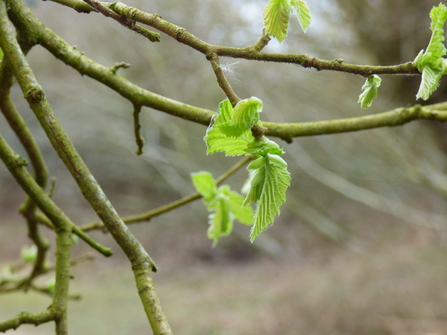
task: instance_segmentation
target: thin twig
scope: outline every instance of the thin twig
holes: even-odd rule
[[[96,241],[90,236],[83,231],[75,224],[71,222],[72,232],[77,235],[81,239],[93,248],[103,255],[107,257],[111,256],[113,254],[113,250],[102,245]],[[38,222],[53,230],[54,230],[54,226],[45,214],[39,212],[35,215]]]
[[[70,7],[77,11],[79,13],[85,13],[96,12],[97,10],[81,0],[52,0],[50,1],[55,2],[65,6]]]
[[[231,103],[233,107],[240,101],[240,99],[236,94],[229,83],[220,65],[220,61],[218,55],[214,52],[209,59],[210,62],[215,74],[218,83],[221,88]]]
[[[257,42],[250,48],[252,48],[256,51],[259,52],[268,44],[271,39],[268,34],[265,33],[265,29],[263,29],[262,32],[261,36]]]
[[[111,18],[119,23],[124,26],[138,33],[147,38],[152,42],[160,42],[161,38],[160,34],[150,31],[136,24],[133,19],[124,17],[116,13],[112,10],[107,7],[100,2],[96,0],[82,0],[86,3],[98,11],[105,16]]]
[[[216,112],[175,101],[146,90],[117,75],[111,74],[109,68],[96,63],[72,47],[48,29],[40,29],[41,25],[30,11],[27,18],[33,29],[38,32],[42,46],[49,50],[52,54],[83,74],[88,76],[100,82],[114,90],[133,103],[139,103],[145,106],[197,123],[208,126]],[[281,138],[290,143],[294,137],[313,136],[317,135],[356,131],[384,127],[396,126],[401,124],[397,120],[409,122],[418,119],[429,119],[444,122],[442,112],[447,110],[446,104],[424,105],[423,110],[432,110],[436,109],[441,112],[437,114],[412,116],[409,120],[404,108],[383,113],[351,118],[298,123],[283,123],[263,122],[263,126],[268,129],[266,135]],[[62,54],[60,50],[66,50]]]
[[[140,214],[123,217],[122,219],[126,224],[130,224],[140,222],[149,221],[153,218],[160,215],[182,206],[187,204],[195,200],[202,198],[201,194],[197,192],[196,192],[172,202],[149,211]],[[219,185],[231,176],[252,159],[252,156],[247,156],[238,162],[216,179],[216,184]],[[79,227],[82,231],[86,232],[91,230],[102,229],[104,228],[104,224],[100,221],[95,221]]]
[[[172,334],[168,321],[161,309],[161,305],[156,293],[151,273],[156,271],[157,267],[142,245],[123,222],[92,174],[80,156],[70,138],[62,126],[47,100],[44,92],[34,75],[26,59],[17,44],[9,24],[4,2],[0,0],[0,26],[2,33],[0,37],[0,46],[10,62],[17,81],[31,109],[39,121],[52,145],[76,182],[83,195],[100,218],[105,224],[108,230],[130,261],[135,278],[138,293],[154,335],[167,335]],[[70,226],[65,224],[60,231],[56,230],[57,251],[56,266],[57,266],[55,296],[53,302],[54,307],[62,310],[61,316],[56,321],[56,328],[57,334],[66,334],[66,315],[66,302],[68,291],[69,273],[64,273],[67,264],[66,259],[71,246],[70,233]],[[20,18],[19,21],[26,21],[28,25],[31,20],[28,8],[18,1],[8,2],[10,11]],[[5,160],[5,164],[13,175],[23,171],[23,161],[13,155],[12,159],[7,156]],[[26,191],[29,183],[25,181],[20,184]],[[34,33],[38,35],[45,28],[44,26],[37,29]],[[51,222],[56,226],[56,220]],[[21,30],[21,34],[27,34]]]
[[[50,309],[39,313],[34,314],[23,312],[12,318],[6,321],[0,323],[0,332],[5,332],[11,329],[17,329],[20,325],[25,324],[32,324],[36,326],[47,322],[54,321],[58,316],[56,309]]]
[[[260,52],[267,42],[267,38],[257,42],[254,47],[250,46],[243,48],[239,48],[218,46],[207,43],[190,33],[185,29],[167,21],[162,19],[159,15],[147,13],[136,8],[128,6],[119,2],[114,2],[109,6],[117,13],[124,17],[143,23],[156,29],[170,36],[180,42],[206,55],[210,55],[215,52],[218,56],[223,56],[253,60],[297,64],[307,68],[314,68],[318,70],[328,70],[356,74],[366,77],[372,74],[421,74],[412,62],[391,66],[369,66],[350,64],[344,63],[342,59],[327,60],[323,60],[303,54],[289,54],[267,53]]]
[[[140,118],[139,119],[140,114],[142,105],[136,105],[135,103],[134,108],[133,114],[134,124],[134,131],[137,148],[136,154],[139,155],[143,154],[143,149],[145,142],[144,138],[141,136],[140,127],[141,129]]]

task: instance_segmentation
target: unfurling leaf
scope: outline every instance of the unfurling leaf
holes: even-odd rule
[[[306,32],[307,29],[311,22],[311,15],[308,7],[306,3],[306,2],[299,0],[292,0],[292,5],[295,9],[299,20],[299,22],[304,32]]]
[[[229,137],[221,130],[221,126],[229,123],[232,119],[234,115],[234,111],[232,106],[228,99],[220,103],[217,116],[212,124],[207,130],[204,140],[207,145],[207,154],[212,154],[218,152],[224,152],[227,156],[246,155],[245,149],[248,143],[252,142],[254,138],[250,130],[249,130],[237,137]]]
[[[250,97],[252,98],[241,100],[234,108],[232,120],[220,125],[221,131],[226,135],[230,137],[238,137],[242,135],[247,131],[251,129],[254,125],[258,123],[259,119],[259,114],[262,110],[263,105],[260,99],[254,97]]]
[[[430,28],[432,31],[432,35],[429,44],[427,48],[427,54],[431,54],[433,58],[439,58],[446,55],[447,51],[443,43],[444,39],[445,41],[443,27],[447,18],[447,8],[444,4],[440,3],[440,5],[432,9],[430,13],[430,17],[432,21]]]
[[[262,135],[254,137],[252,131],[257,126],[261,126],[259,119],[259,114],[262,110],[262,102],[258,99],[254,97],[240,101],[234,108],[227,99],[220,103],[217,117],[208,129],[204,139],[208,147],[207,154],[223,151],[228,155],[253,155],[258,157],[246,167],[249,172],[249,178],[243,188],[243,193],[248,195],[244,198],[237,193],[230,190],[229,186],[223,186],[217,189],[211,174],[204,172],[192,175],[195,187],[201,193],[210,212],[209,221],[208,237],[213,240],[213,245],[216,245],[221,237],[229,234],[232,230],[234,217],[242,223],[249,225],[253,224],[250,236],[252,242],[273,223],[274,219],[280,212],[280,207],[285,201],[285,193],[291,179],[287,167],[287,163],[279,156],[285,153],[278,144]],[[255,203],[257,207],[255,214],[249,204],[251,202]]]
[[[217,191],[215,182],[212,174],[206,171],[201,171],[196,173],[192,173],[191,175],[194,185],[196,189],[203,197],[205,202],[210,202],[215,196]]]
[[[230,210],[227,203],[224,198],[220,197],[221,198],[216,199],[213,205],[214,212],[209,215],[209,226],[207,234],[208,238],[213,240],[213,246],[216,246],[220,238],[220,237],[228,235],[232,231],[233,225],[233,221]]]
[[[447,19],[447,7],[441,3],[439,6],[433,8],[430,13],[432,35],[426,51],[423,50],[418,54],[413,63],[422,74],[421,84],[416,97],[417,99],[421,98],[426,101],[432,93],[439,85],[440,80],[443,74],[446,74],[447,70],[447,61],[442,57],[447,54],[447,50],[444,45],[444,31],[443,27],[445,22]]]
[[[235,138],[226,136],[218,127],[210,127],[207,131],[205,138],[205,142],[207,143],[207,154],[212,154],[218,152],[224,152],[228,156],[246,155],[245,149],[248,143],[252,142],[254,138],[251,131],[246,131],[242,136]]]
[[[276,38],[279,42],[283,41],[287,34],[288,24],[290,15],[291,7],[290,0],[270,0],[267,4],[263,12],[264,23],[265,29],[267,34]]]
[[[287,168],[287,163],[278,155],[267,154],[265,157],[261,157],[250,164],[247,168],[250,172],[250,189],[243,204],[250,202],[256,203],[257,208],[255,213],[254,224],[251,230],[250,238],[252,242],[273,223],[274,219],[280,212],[280,207],[285,201],[286,188],[290,185],[291,178]]]
[[[440,83],[440,80],[443,74],[443,72],[437,70],[430,67],[431,66],[427,66],[422,70],[422,74],[421,83],[419,89],[416,96],[417,99],[421,98],[426,101],[430,96],[432,92],[436,90]]]
[[[267,138],[263,136],[259,139],[256,139],[252,142],[248,144],[245,150],[248,154],[264,156],[268,154],[283,155],[285,152],[279,146],[276,142],[272,141]]]
[[[358,102],[361,103],[361,108],[367,108],[371,106],[373,100],[377,97],[378,91],[378,87],[379,87],[381,83],[381,79],[380,77],[376,75],[372,75],[367,78],[365,83],[362,87],[363,92],[359,97],[359,98]]]
[[[244,199],[245,198],[238,193],[234,191],[231,191],[228,187],[228,191],[224,194],[226,194],[228,198],[228,203],[231,211],[236,219],[242,224],[249,225],[253,224],[253,211],[250,205],[243,205]]]

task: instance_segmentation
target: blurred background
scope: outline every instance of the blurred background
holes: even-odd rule
[[[175,334],[447,334],[447,273],[446,250],[447,146],[446,125],[420,120],[401,127],[297,139],[291,144],[276,140],[285,150],[293,180],[279,218],[253,245],[248,242],[249,228],[236,223],[235,232],[213,248],[206,236],[208,213],[200,200],[145,223],[130,226],[160,268],[154,279],[163,306]],[[238,160],[220,155],[207,156],[203,138],[206,128],[147,108],[142,112],[142,133],[147,142],[142,156],[136,156],[131,105],[116,93],[89,78],[83,77],[40,47],[34,47],[27,57],[53,108],[81,154],[121,216],[147,211],[194,192],[189,173],[207,169],[217,177]],[[50,28],[95,61],[107,66],[123,61],[131,64],[130,69],[119,69],[119,74],[144,88],[173,99],[215,111],[224,97],[204,56],[162,34],[162,42],[153,44],[98,14],[81,14],[53,2],[28,1],[33,12]],[[314,22],[304,35],[295,16],[291,18],[288,37],[280,44],[272,40],[264,51],[312,55],[324,59],[343,58],[348,64],[391,65],[413,60],[420,50],[426,47],[431,36],[429,11],[439,1],[381,0],[308,1]],[[383,77],[378,97],[371,108],[363,111],[357,102],[364,79],[353,75],[305,69],[298,66],[229,59],[222,59],[228,69],[229,80],[240,98],[259,97],[264,103],[263,121],[296,122],[324,120],[372,114],[416,103],[415,97],[420,80],[418,76]],[[96,254],[96,259],[73,267],[72,294],[82,294],[82,300],[70,302],[69,321],[71,334],[149,334],[150,330],[136,292],[129,263],[109,235],[96,230],[90,234],[106,246],[114,247],[115,255],[108,259]],[[267,0],[193,0],[183,1],[129,0],[124,3],[158,14],[210,43],[238,47],[251,45],[259,38],[262,27],[262,12]],[[40,144],[52,176],[57,179],[54,198],[74,222],[81,224],[97,219],[49,143],[16,86],[12,91],[17,105]],[[30,245],[18,208],[25,196],[4,167],[0,164],[0,260],[2,264],[18,260],[22,245]],[[23,310],[37,312],[49,305],[51,299],[37,293],[0,295],[0,318],[4,320]],[[24,153],[4,119],[0,116],[0,132],[19,153]],[[52,334],[53,325],[21,327],[15,334]],[[239,190],[248,173],[243,169],[227,181],[234,190]],[[441,85],[427,104],[447,100],[446,85]],[[91,251],[81,240],[73,249],[74,258]],[[52,240],[53,233],[43,228],[45,235]]]

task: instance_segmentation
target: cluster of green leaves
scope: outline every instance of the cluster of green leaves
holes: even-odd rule
[[[419,99],[427,100],[433,92],[439,87],[441,77],[447,73],[447,59],[443,58],[447,53],[447,50],[443,43],[445,39],[443,27],[447,18],[447,7],[440,2],[439,6],[434,6],[430,13],[432,35],[426,51],[421,50],[413,62],[413,63],[422,74],[422,80],[416,98]],[[380,77],[376,75],[372,75],[367,78],[365,83],[362,88],[363,92],[359,97],[359,102],[362,108],[367,108],[371,106],[373,100],[376,98],[381,81]]]
[[[447,50],[443,44],[444,38],[444,24],[447,19],[447,8],[444,4],[440,3],[439,6],[433,8],[430,13],[432,35],[426,51],[421,50],[413,62],[413,63],[422,74],[422,78],[419,90],[416,96],[417,99],[421,98],[426,101],[432,93],[439,85],[442,75],[447,74],[447,60],[442,57],[447,54]]]
[[[257,206],[250,236],[251,242],[271,225],[274,219],[280,212],[280,207],[285,201],[285,193],[291,179],[287,168],[287,164],[280,156],[285,153],[277,144],[254,131],[256,127],[263,128],[258,116],[262,109],[262,102],[254,97],[241,101],[233,108],[229,100],[223,101],[219,106],[218,115],[208,129],[204,139],[207,145],[207,154],[222,152],[229,156],[244,155],[252,155],[256,158],[247,168],[250,174],[245,188],[247,194],[245,200],[238,194],[230,190],[228,186],[217,188],[211,174],[204,172],[192,175],[194,185],[204,198],[211,213],[208,235],[216,244],[221,236],[227,235],[232,231],[234,217],[246,225],[253,222],[248,219],[251,209],[248,205],[251,201]],[[443,58],[447,53],[444,43],[443,27],[447,17],[447,7],[441,3],[430,11],[432,36],[426,51],[422,50],[413,62],[422,74],[422,81],[416,97],[426,100],[439,85],[440,78],[447,72],[447,60]],[[306,3],[300,0],[270,0],[265,7],[263,14],[266,33],[281,42],[286,36],[291,12],[295,10],[303,30],[306,31],[311,21],[311,16]],[[377,95],[382,80],[378,75],[371,75],[366,80],[358,101],[362,108],[369,108]]]
[[[267,4],[263,12],[264,23],[264,27],[267,34],[275,38],[280,42],[284,40],[287,34],[290,15],[293,10],[295,10],[299,20],[299,22],[304,32],[306,31],[311,22],[311,15],[308,7],[305,1],[297,0],[270,0]]]
[[[193,183],[198,192],[202,195],[204,201],[207,205],[208,210],[212,213],[209,216],[209,221],[208,238],[213,239],[213,247],[217,244],[221,236],[225,236],[232,232],[234,218],[244,224],[251,225],[253,222],[253,211],[251,207],[243,204],[245,199],[236,192],[232,191],[227,184],[218,188],[214,179],[211,173],[204,171],[196,173],[192,174]]]
[[[214,246],[220,237],[231,233],[233,217],[245,224],[253,224],[250,236],[252,242],[273,223],[274,219],[280,212],[280,207],[285,201],[285,192],[291,181],[290,174],[287,170],[287,163],[279,156],[285,154],[278,144],[264,136],[254,137],[252,127],[263,127],[259,119],[259,114],[262,110],[262,102],[254,97],[240,101],[234,108],[228,99],[220,103],[217,116],[208,129],[204,139],[207,145],[207,154],[222,152],[229,156],[244,155],[251,155],[256,159],[248,165],[249,177],[243,189],[247,194],[244,201],[226,186],[217,189],[211,175],[204,172],[192,175],[193,181],[196,188],[201,194],[208,205],[208,209],[213,212],[210,218],[210,227],[208,231],[209,238],[214,239]],[[257,208],[250,222],[247,218],[250,201],[255,203]],[[236,210],[236,204],[245,210],[242,214]]]

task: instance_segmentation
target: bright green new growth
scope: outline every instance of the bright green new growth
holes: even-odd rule
[[[238,137],[242,136],[245,132],[249,131],[254,125],[258,123],[259,119],[259,114],[262,110],[263,104],[258,98],[252,97],[252,98],[241,100],[234,108],[233,116],[229,122],[226,122],[220,125],[221,131],[226,135],[230,137]]]
[[[358,102],[361,103],[361,108],[365,109],[371,106],[373,100],[377,97],[378,91],[378,87],[379,87],[381,83],[381,79],[380,77],[376,75],[372,75],[367,78],[364,85],[362,87],[363,92],[359,97],[359,98]]]
[[[253,211],[251,207],[243,204],[244,198],[239,194],[231,190],[229,186],[225,185],[218,188],[212,175],[208,172],[200,172],[191,174],[194,186],[203,197],[208,209],[211,213],[209,216],[209,228],[207,233],[208,237],[213,240],[213,246],[217,245],[220,237],[230,234],[233,228],[234,218],[244,224],[251,225],[253,222]]]
[[[208,203],[216,197],[217,189],[216,184],[213,177],[210,173],[206,172],[198,172],[191,175],[194,185],[197,191],[203,196],[204,202]]]
[[[285,196],[286,188],[290,185],[291,179],[289,172],[287,170],[287,164],[280,156],[272,154],[267,154],[266,156],[262,156],[250,164],[247,168],[250,172],[250,177],[249,182],[251,187],[244,201],[244,205],[253,202],[257,204],[257,208],[254,219],[254,224],[251,230],[250,238],[252,242],[274,222],[274,218],[280,213],[280,207],[286,200]]]
[[[304,32],[306,32],[311,22],[311,15],[308,7],[306,3],[306,2],[299,0],[292,0],[292,5],[295,9],[299,20],[300,25]]]
[[[227,156],[246,155],[245,149],[248,143],[252,142],[255,139],[249,129],[238,137],[234,137],[228,136],[222,131],[221,126],[226,127],[232,119],[234,114],[234,110],[229,100],[225,100],[220,103],[217,116],[211,126],[208,128],[204,139],[207,145],[207,154],[212,154],[218,152],[225,152]]]
[[[422,74],[421,84],[418,92],[416,96],[417,99],[421,98],[426,101],[432,93],[439,86],[440,80],[443,74],[447,73],[447,60],[442,57],[447,54],[447,50],[443,44],[444,38],[444,32],[443,28],[444,24],[447,19],[447,8],[444,4],[440,3],[439,6],[433,8],[430,13],[432,35],[426,51],[421,50],[413,62],[413,63]]]
[[[254,217],[254,224],[251,231],[250,238],[252,242],[273,223],[274,219],[280,212],[280,207],[285,201],[285,192],[291,181],[290,175],[287,169],[287,163],[279,156],[285,153],[276,143],[263,136],[258,139],[252,135],[251,128],[255,125],[260,125],[259,114],[262,110],[262,102],[254,97],[240,101],[233,109],[228,99],[220,103],[217,117],[208,129],[204,139],[207,145],[207,153],[223,152],[227,155],[253,155],[258,158],[247,167],[250,175],[246,185],[248,186],[246,200],[241,200],[239,208],[246,206],[251,202],[255,203],[257,207]],[[231,215],[227,215],[229,209],[242,223],[249,223],[248,218],[243,221],[234,204],[239,202],[239,198],[235,198],[229,203],[224,202],[225,197],[236,197],[227,193],[222,193],[218,197],[215,184],[210,174],[206,178],[205,173],[201,173],[200,179],[193,174],[193,181],[198,191],[207,199],[217,199],[208,201],[208,209],[214,211],[210,219],[210,228],[207,235],[213,239],[215,245],[219,237],[226,235],[231,231],[232,225]],[[253,223],[253,216],[249,222]]]
[[[305,33],[311,21],[311,15],[306,2],[299,0],[270,0],[267,4],[263,12],[264,24],[265,30],[268,35],[272,36],[281,42],[286,38],[290,14],[293,8],[295,9],[301,26]]]

